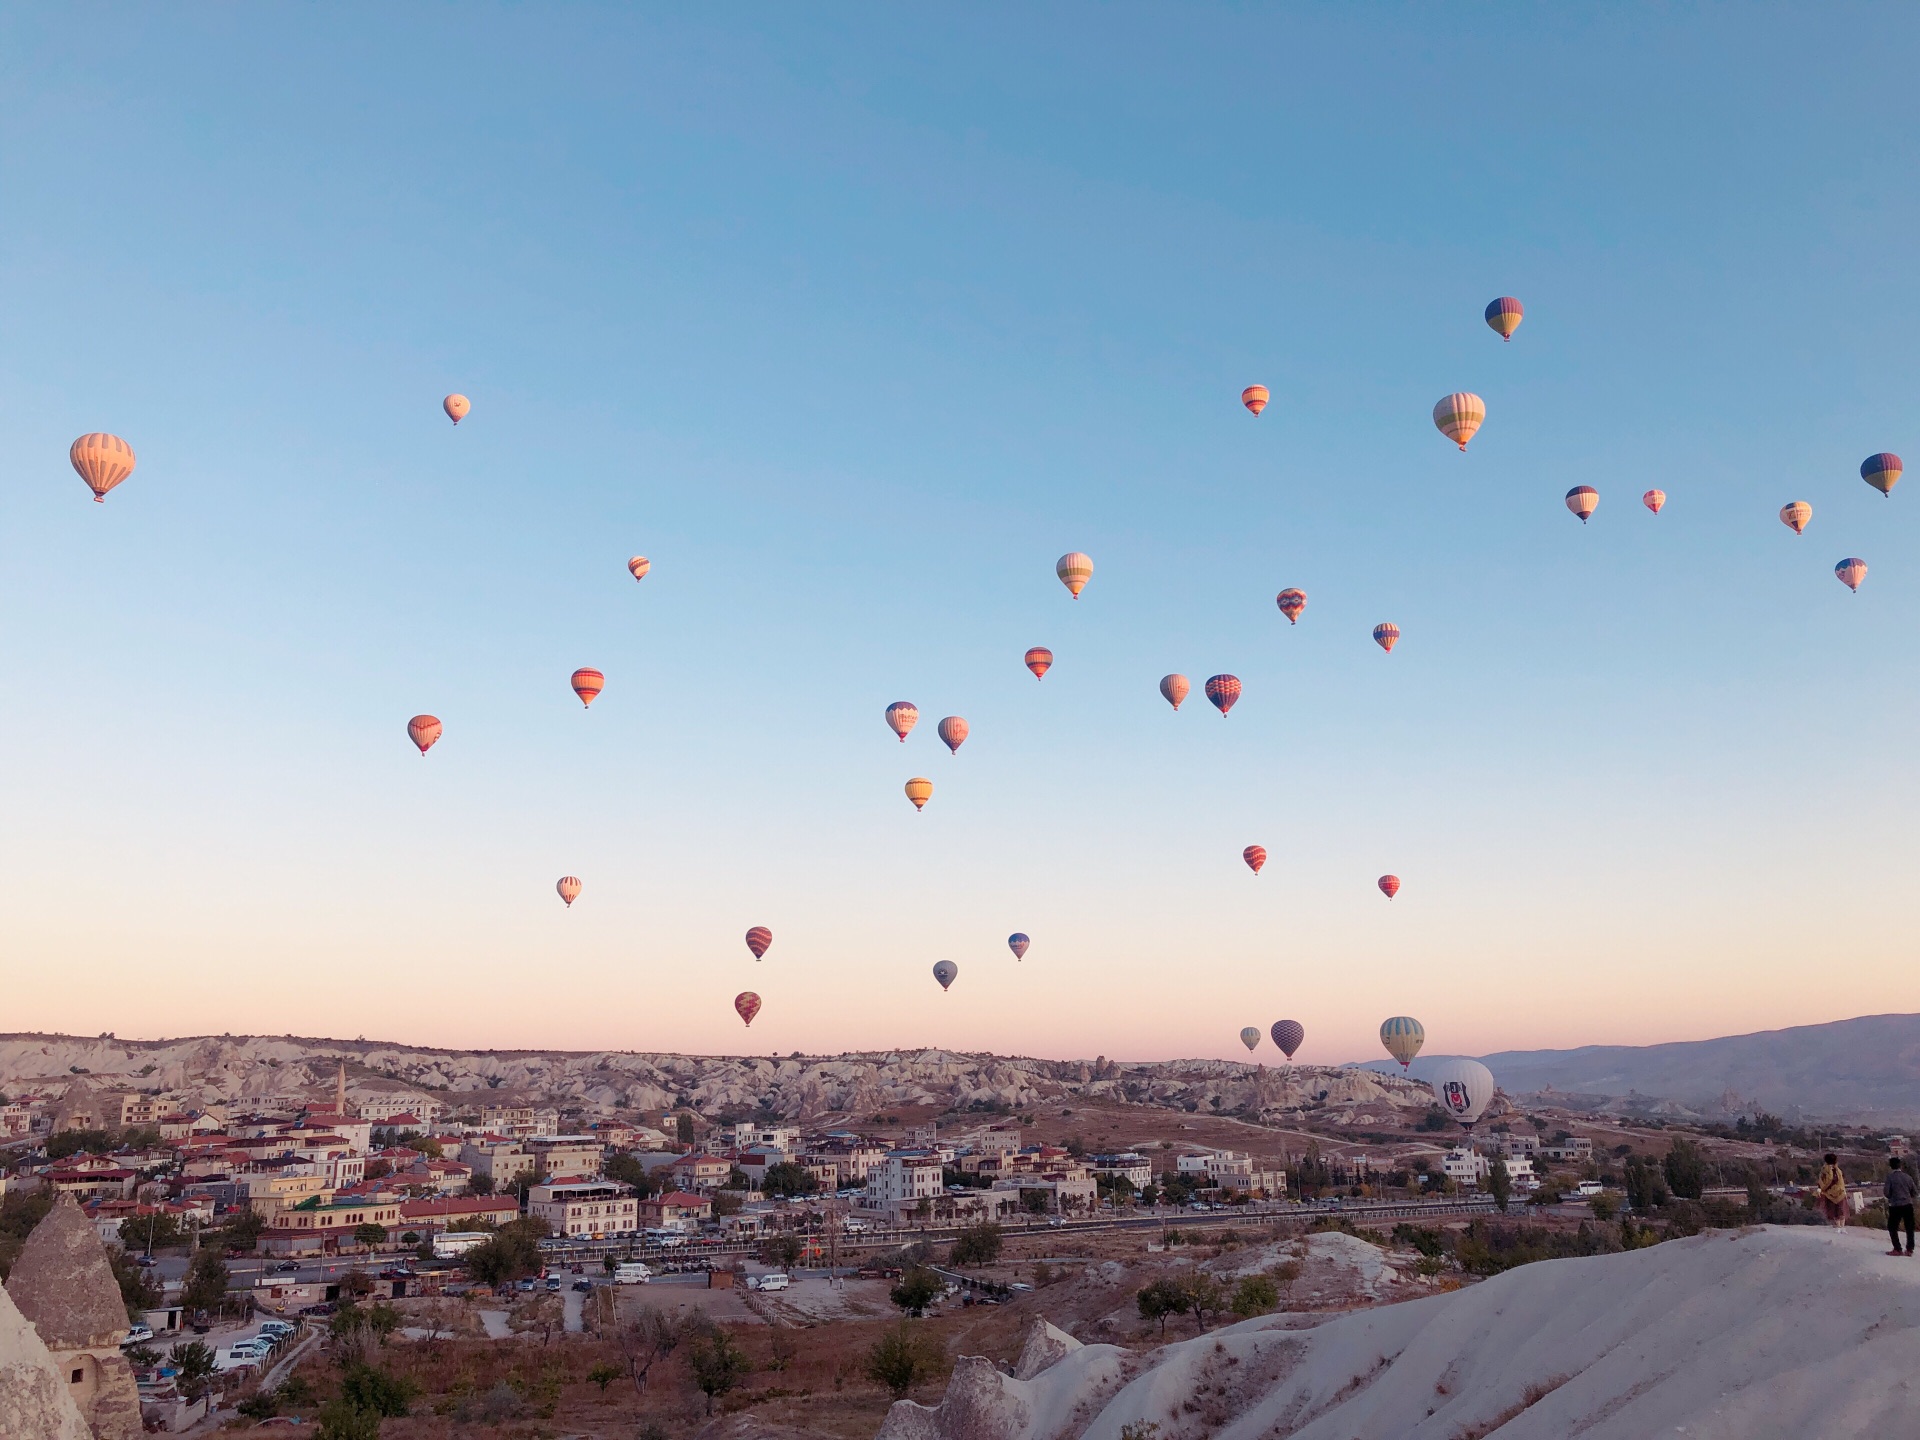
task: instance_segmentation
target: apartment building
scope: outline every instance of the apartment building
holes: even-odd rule
[[[678,1158],[666,1167],[668,1182],[677,1189],[699,1193],[711,1190],[723,1184],[733,1168],[732,1162],[712,1155],[697,1152]]]
[[[631,1188],[611,1181],[553,1182],[529,1188],[527,1214],[545,1221],[553,1234],[570,1237],[595,1237],[630,1234],[640,1228],[637,1201]]]
[[[366,1196],[326,1203],[316,1197],[282,1212],[260,1236],[259,1247],[264,1254],[292,1254],[364,1249],[355,1233],[361,1225],[376,1224],[393,1231],[401,1222],[401,1200],[391,1196]]]
[[[535,1163],[521,1141],[487,1133],[461,1144],[459,1158],[475,1174],[484,1174],[497,1186],[510,1182],[520,1173],[534,1171]]]
[[[1133,1152],[1088,1156],[1088,1167],[1096,1178],[1124,1178],[1137,1189],[1143,1188],[1154,1180],[1152,1164],[1148,1158]]]
[[[441,1102],[416,1093],[354,1096],[354,1108],[360,1117],[375,1125],[385,1127],[404,1117],[411,1123],[404,1127],[427,1131],[441,1119],[447,1109]]]
[[[516,1219],[519,1214],[519,1206],[513,1196],[479,1196],[465,1195],[401,1201],[399,1206],[403,1231],[429,1235],[442,1231],[472,1229],[475,1222],[496,1227]]]
[[[557,1180],[569,1178],[591,1178],[599,1175],[604,1157],[604,1146],[595,1136],[533,1136],[522,1142],[537,1171]]]
[[[942,1162],[938,1155],[920,1151],[896,1151],[888,1154],[882,1164],[869,1173],[862,1203],[873,1208],[913,1206],[923,1199],[931,1200],[944,1194]]]

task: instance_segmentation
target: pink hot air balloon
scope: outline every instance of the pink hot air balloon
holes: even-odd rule
[[[1565,502],[1567,508],[1585,524],[1599,503],[1598,491],[1591,486],[1575,486],[1566,493]]]
[[[757,961],[763,958],[772,944],[773,937],[770,929],[763,926],[755,926],[746,931],[745,944]]]
[[[470,402],[465,395],[456,393],[446,396],[443,402],[443,409],[455,426],[470,412]]]
[[[1835,567],[1836,577],[1856,594],[1860,584],[1866,576],[1868,567],[1865,561],[1856,557],[1850,557],[1838,562]]]
[[[582,892],[582,882],[575,876],[564,876],[556,883],[556,890],[568,908]]]
[[[1307,597],[1305,591],[1295,588],[1289,588],[1281,591],[1276,598],[1277,606],[1291,624],[1297,623],[1299,616],[1303,613],[1307,603]]]
[[[734,1008],[746,1025],[750,1026],[762,1007],[762,1000],[756,993],[748,991],[739,993],[734,1000]]]
[[[1399,628],[1390,622],[1383,622],[1375,626],[1372,633],[1373,640],[1385,651],[1391,653],[1401,634]]]
[[[1240,680],[1231,674],[1218,674],[1205,681],[1204,692],[1208,700],[1225,716],[1241,696],[1242,687]]]
[[[896,734],[901,742],[905,742],[908,734],[914,727],[918,719],[918,709],[912,702],[896,701],[888,706],[885,713],[886,723]]]
[[[1025,653],[1024,662],[1037,680],[1042,679],[1054,662],[1053,652],[1045,647],[1032,647]]]
[[[1187,677],[1176,673],[1166,675],[1159,683],[1159,691],[1176,712],[1190,692],[1191,686]]]
[[[426,714],[414,716],[408,723],[407,730],[410,739],[417,746],[423,758],[442,735],[442,723],[437,717]]]
[[[103,503],[107,494],[126,479],[135,468],[135,456],[130,446],[121,438],[104,432],[94,432],[78,437],[70,446],[70,463],[92,492],[94,501]]]
[[[1388,874],[1380,877],[1377,882],[1378,887],[1385,896],[1391,901],[1396,895],[1401,887],[1401,881],[1396,875]]]
[[[591,705],[592,701],[604,690],[605,680],[603,673],[597,670],[584,667],[575,671],[570,678],[571,688],[581,700],[584,708]]]
[[[1657,515],[1663,507],[1667,500],[1666,492],[1655,487],[1645,492],[1642,497],[1643,504],[1653,513]]]
[[[969,724],[963,717],[950,716],[942,719],[937,726],[938,737],[947,745],[950,751],[956,753],[960,746],[967,738],[970,732]]]
[[[1254,874],[1258,875],[1266,862],[1269,854],[1264,847],[1257,845],[1248,845],[1243,852],[1243,859]]]

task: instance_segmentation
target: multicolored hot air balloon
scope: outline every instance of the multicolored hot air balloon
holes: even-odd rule
[[[1389,1018],[1380,1026],[1380,1039],[1389,1054],[1406,1068],[1424,1045],[1424,1029],[1415,1018],[1402,1016]]]
[[[915,777],[906,782],[904,789],[906,795],[914,805],[917,811],[922,810],[933,791],[933,783],[924,777]]]
[[[772,944],[773,935],[770,929],[763,926],[755,926],[746,931],[745,942],[756,961],[761,960]]]
[[[1299,1022],[1291,1020],[1280,1020],[1271,1025],[1270,1036],[1274,1043],[1284,1054],[1290,1062],[1304,1040],[1304,1029]]]
[[[885,721],[903,744],[906,740],[907,736],[917,723],[919,712],[913,702],[897,701],[890,704],[885,710]]]
[[[1243,860],[1257,877],[1268,858],[1268,853],[1264,847],[1257,845],[1249,845],[1243,851]]]
[[[582,890],[582,882],[575,876],[564,876],[556,883],[556,890],[560,897],[569,909]]]
[[[746,1025],[750,1026],[762,1007],[762,1000],[755,992],[742,992],[735,997],[734,1008]]]
[[[1869,457],[1861,463],[1860,472],[1863,479],[1886,496],[1890,496],[1891,490],[1903,473],[1903,465],[1900,457],[1890,452],[1882,452]]]
[[[1256,1027],[1244,1027],[1240,1033],[1240,1039],[1250,1053],[1259,1046],[1263,1033]]]
[[[1016,932],[1007,939],[1009,948],[1018,960],[1022,960],[1031,943],[1029,936],[1021,932]]]
[[[1384,651],[1391,653],[1401,633],[1398,627],[1390,622],[1383,622],[1373,627],[1372,636],[1374,640]]]
[[[1381,892],[1391,901],[1396,895],[1401,887],[1401,881],[1396,875],[1389,874],[1379,877],[1377,885]]]
[[[437,717],[427,714],[414,716],[408,723],[407,730],[409,737],[418,748],[423,758],[442,735],[442,723]]]
[[[1190,680],[1183,675],[1175,673],[1164,676],[1159,683],[1159,691],[1176,712],[1191,690]]]
[[[1204,692],[1207,698],[1224,717],[1240,697],[1242,688],[1240,680],[1231,674],[1218,674],[1205,681]]]
[[[1026,651],[1024,658],[1025,665],[1034,675],[1037,680],[1042,679],[1054,662],[1053,651],[1044,647],[1033,647]]]
[[[1484,1064],[1471,1059],[1455,1058],[1440,1061],[1434,1069],[1429,1082],[1436,1101],[1442,1109],[1469,1130],[1482,1115],[1495,1096],[1494,1077]]]
[[[1597,507],[1599,500],[1598,492],[1593,487],[1582,485],[1571,489],[1566,493],[1565,502],[1567,508],[1585,524]]]
[[[462,394],[455,393],[446,396],[443,402],[443,409],[455,426],[470,412],[470,401]]]
[[[1094,565],[1090,557],[1080,552],[1070,552],[1056,561],[1056,574],[1069,591],[1076,600],[1092,576]]]
[[[1454,440],[1462,452],[1466,451],[1468,443],[1484,422],[1486,415],[1485,403],[1479,396],[1466,392],[1456,392],[1441,399],[1434,407],[1433,420],[1437,428],[1450,439]]]
[[[946,744],[951,752],[956,753],[971,731],[968,723],[963,717],[950,716],[944,718],[938,723],[937,730],[938,737]]]
[[[1835,567],[1836,577],[1852,591],[1857,593],[1860,584],[1865,578],[1868,568],[1866,562],[1856,557],[1850,557],[1838,562]]]
[[[650,570],[650,562],[645,556],[634,556],[628,563],[628,568],[636,582],[643,580]]]
[[[95,502],[103,503],[107,493],[121,483],[133,472],[136,463],[134,452],[122,438],[103,432],[84,434],[74,441],[70,448],[70,463],[92,492]]]
[[[1305,591],[1295,588],[1289,588],[1281,591],[1276,598],[1277,606],[1291,624],[1295,624],[1306,607],[1307,597]]]
[[[1658,488],[1653,488],[1643,493],[1642,500],[1644,506],[1657,515],[1663,507],[1667,498],[1666,493]]]
[[[595,669],[584,667],[575,671],[570,678],[571,688],[582,701],[583,708],[588,707],[604,688],[605,680],[603,673]]]
[[[949,988],[957,976],[958,968],[954,962],[943,960],[935,964],[932,968],[932,973],[941,986],[943,991]]]
[[[1522,304],[1518,299],[1511,297],[1500,297],[1489,303],[1484,313],[1485,322],[1505,341],[1509,341],[1521,323],[1524,315]]]
[[[1813,512],[1811,505],[1803,501],[1796,501],[1783,506],[1779,513],[1780,520],[1797,534],[1802,533],[1810,520]]]
[[[1268,389],[1265,385],[1255,384],[1244,389],[1241,395],[1242,404],[1257,417],[1267,407],[1270,397]]]

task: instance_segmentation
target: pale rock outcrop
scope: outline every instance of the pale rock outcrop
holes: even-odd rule
[[[86,1422],[69,1392],[70,1382],[34,1329],[4,1291],[0,1289],[0,1440],[91,1440]]]
[[[1037,1316],[1028,1332],[1014,1371],[1015,1379],[1030,1380],[1073,1352],[1083,1348],[1082,1342]]]
[[[70,1197],[63,1195],[30,1233],[8,1277],[5,1289],[13,1304],[32,1325],[67,1381],[67,1391],[97,1440],[135,1440],[142,1432],[138,1393],[130,1365],[118,1348],[129,1327],[126,1309],[99,1234]]]

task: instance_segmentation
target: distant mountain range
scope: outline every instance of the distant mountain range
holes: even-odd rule
[[[1920,1015],[1882,1015],[1706,1040],[1643,1046],[1591,1046],[1565,1050],[1509,1051],[1479,1057],[1509,1096],[1535,1095],[1625,1114],[1688,1114],[1709,1118],[1729,1118],[1758,1109],[1792,1120],[1830,1119],[1894,1125],[1920,1123]],[[1416,1080],[1446,1056],[1421,1056],[1410,1072]],[[1392,1073],[1400,1069],[1392,1060],[1368,1061],[1365,1068]]]

